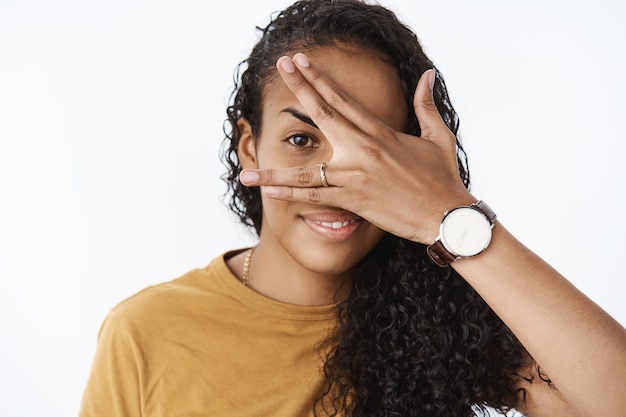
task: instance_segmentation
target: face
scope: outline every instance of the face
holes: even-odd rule
[[[312,272],[335,275],[345,273],[367,254],[380,240],[384,232],[356,215],[338,208],[274,200],[263,197],[263,216],[259,247],[280,265],[296,265]],[[239,151],[239,158],[244,168],[276,168],[315,165],[330,161],[333,153],[332,146],[310,118],[301,104],[276,73],[276,78],[266,86],[264,94],[260,135],[253,139],[248,125],[239,123],[243,130]],[[406,123],[406,107],[400,80],[395,69],[374,53],[361,50],[331,47],[320,47],[305,51],[314,63],[318,67],[345,92],[362,105],[373,115],[397,130],[404,130]],[[328,173],[332,182],[332,171]]]

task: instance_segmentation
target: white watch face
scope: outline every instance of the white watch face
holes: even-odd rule
[[[463,257],[468,257],[476,255],[486,249],[490,242],[492,233],[491,225],[487,218],[480,212],[474,209],[467,207],[460,207],[449,212],[445,217],[441,225],[440,233],[442,242],[447,250],[456,255]]]

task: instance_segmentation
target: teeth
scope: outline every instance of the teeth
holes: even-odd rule
[[[319,224],[325,227],[331,228],[334,229],[339,229],[343,227],[345,227],[353,223],[354,223],[355,220],[350,220],[348,221],[340,222],[342,221],[331,222],[316,222]]]

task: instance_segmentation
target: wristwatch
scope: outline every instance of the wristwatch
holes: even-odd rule
[[[455,260],[475,256],[484,251],[489,245],[491,240],[493,227],[496,220],[496,214],[486,203],[481,200],[467,206],[462,206],[446,212],[440,226],[440,232],[435,242],[427,248],[427,252],[431,258],[437,265],[444,267]]]

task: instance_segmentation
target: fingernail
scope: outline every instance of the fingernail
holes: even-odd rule
[[[434,69],[430,69],[432,70],[428,70],[432,73],[429,76],[429,83],[431,90],[434,88],[435,81],[436,77],[436,73],[435,73]]]
[[[255,171],[249,171],[245,170],[241,172],[240,176],[240,180],[244,185],[253,183],[257,183],[260,179],[260,175]]]
[[[310,62],[308,58],[303,54],[301,53],[299,53],[295,55],[294,59],[299,66],[305,68],[310,66]]]
[[[278,64],[284,71],[288,73],[292,73],[295,72],[295,67],[292,61],[289,57],[282,57],[278,62]]]
[[[279,188],[274,186],[264,186],[266,187],[262,187],[263,192],[266,196],[271,197],[275,197],[279,195]]]

